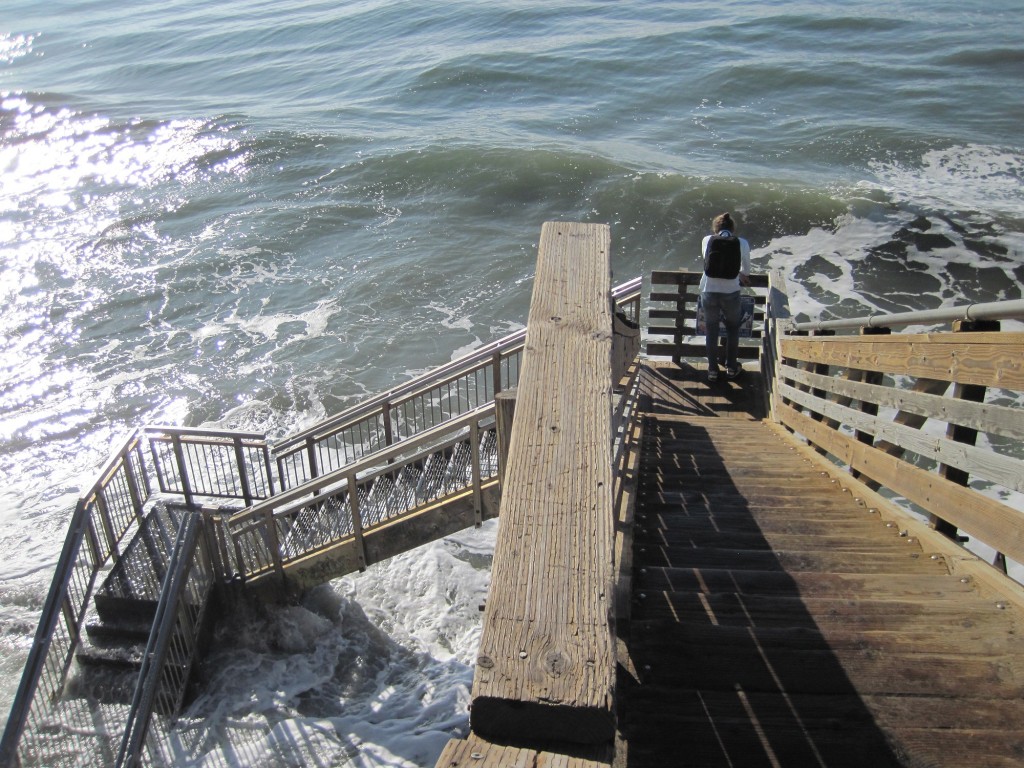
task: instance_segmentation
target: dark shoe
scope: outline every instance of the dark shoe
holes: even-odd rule
[[[726,368],[726,376],[729,380],[733,380],[740,376],[742,368],[738,367],[732,368]]]
[[[716,383],[719,378],[719,374],[717,370],[712,370],[707,372],[707,378],[708,382],[712,383]]]

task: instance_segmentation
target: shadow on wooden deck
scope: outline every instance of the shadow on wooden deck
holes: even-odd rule
[[[650,415],[645,420],[633,550],[633,596],[630,619],[618,628],[626,654],[618,681],[620,742],[616,766],[800,766],[1013,765],[1024,751],[1019,682],[1012,659],[1022,648],[1013,617],[994,608],[972,585],[950,574],[943,559],[927,555],[918,540],[906,536],[842,490],[808,458],[763,423],[742,417],[739,405],[754,395],[742,388],[712,389],[695,378],[699,371],[661,367],[648,371]]]
[[[665,415],[721,416],[761,419],[767,415],[762,377],[755,363],[748,362],[740,377],[730,381],[722,375],[715,384],[707,382],[706,365],[698,365],[685,361],[679,364],[671,362],[646,362],[642,372],[640,408],[647,413]]]

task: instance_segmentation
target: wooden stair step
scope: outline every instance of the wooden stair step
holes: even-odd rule
[[[680,514],[669,512],[646,510],[636,515],[636,531],[662,530],[667,531],[711,531],[760,532],[766,535],[774,533],[809,536],[843,534],[857,535],[875,534],[881,537],[897,537],[901,531],[897,525],[884,523],[877,517],[866,515],[861,519],[824,519],[813,516],[794,517],[777,515],[755,516],[731,513]]]
[[[759,648],[753,643],[746,647],[723,644],[710,653],[707,647],[695,647],[673,641],[670,634],[648,639],[635,638],[631,649],[632,661],[640,672],[640,681],[657,680],[660,684],[691,688],[725,691],[735,690],[814,694],[862,694],[980,696],[986,691],[994,698],[1015,699],[1024,695],[1024,664],[1019,657],[1003,655],[966,656],[958,653],[880,652],[870,648],[811,649]]]
[[[702,593],[656,591],[637,594],[633,604],[632,621],[660,618],[674,618],[678,623],[768,627],[821,626],[842,623],[863,631],[869,629],[890,630],[908,627],[925,617],[931,621],[941,621],[942,631],[967,624],[985,625],[986,621],[998,626],[1005,623],[1007,614],[999,609],[996,604],[974,599],[974,595],[952,595],[936,598],[846,599],[727,593]]]
[[[665,644],[686,643],[696,646],[712,643],[741,648],[801,650],[869,650],[881,653],[920,653],[923,648],[932,653],[987,657],[1007,655],[1008,649],[1024,650],[1016,635],[1017,628],[1008,626],[994,617],[970,618],[960,623],[953,621],[938,633],[930,623],[911,618],[901,623],[886,621],[886,616],[878,617],[873,626],[866,621],[850,622],[841,620],[817,622],[812,615],[810,621],[748,624],[712,624],[704,617],[691,615],[632,620],[631,629],[640,638],[645,652],[651,652],[665,638]]]
[[[777,549],[790,552],[823,550],[834,551],[845,550],[864,551],[869,549],[881,552],[902,552],[910,548],[920,553],[921,549],[918,541],[900,537],[896,531],[888,535],[881,533],[858,534],[808,535],[783,533],[742,532],[715,530],[692,530],[640,529],[635,534],[635,540],[638,544],[690,548],[709,547],[719,549],[735,548],[741,550]]]
[[[671,592],[695,591],[710,592],[736,592],[742,594],[786,594],[805,597],[859,598],[866,594],[877,594],[886,590],[897,590],[908,599],[928,596],[940,598],[950,594],[972,593],[975,588],[972,581],[950,575],[938,577],[932,573],[902,574],[788,572],[784,571],[675,568],[645,566],[634,569],[633,584],[635,591],[667,590]]]
[[[871,551],[843,551],[837,552],[803,551],[796,552],[720,549],[671,549],[660,546],[640,544],[634,553],[634,564],[638,566],[650,565],[677,568],[699,568],[744,569],[795,572],[805,571],[855,573],[916,573],[925,568],[937,573],[949,573],[945,564],[941,559],[932,560],[929,556],[914,552],[881,554]]]
[[[740,689],[724,692],[715,690],[675,689],[659,685],[645,685],[628,694],[630,710],[644,715],[624,717],[623,730],[629,745],[629,764],[654,764],[666,754],[680,754],[680,765],[761,767],[826,765],[830,768],[894,768],[901,765],[859,698],[854,694],[824,696],[767,694]]]

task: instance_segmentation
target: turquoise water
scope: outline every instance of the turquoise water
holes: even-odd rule
[[[1022,296],[1024,228],[1024,7],[1016,0],[963,3],[643,2],[240,2],[39,3],[14,0],[0,14],[0,673],[0,708],[6,716],[73,502],[118,437],[145,422],[240,427],[282,436],[524,323],[540,226],[548,218],[611,223],[615,274],[621,281],[657,268],[692,267],[712,215],[733,210],[758,268],[784,267],[800,314],[816,317],[914,309]],[[389,573],[339,581],[299,613],[267,617],[243,648],[248,678],[235,665],[199,706],[212,723],[260,717],[284,728],[324,722],[323,764],[430,765],[449,734],[465,728],[465,693],[486,574],[475,567],[487,545],[470,536],[401,560]]]

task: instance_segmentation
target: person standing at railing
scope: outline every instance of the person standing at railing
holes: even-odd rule
[[[725,376],[732,380],[740,375],[741,369],[738,362],[739,338],[741,319],[741,286],[750,285],[750,249],[747,240],[735,235],[736,226],[729,212],[716,216],[712,222],[712,234],[702,240],[704,272],[699,287],[706,328],[706,352],[708,363],[708,381],[714,383],[719,379],[718,353],[719,339],[719,323],[724,322],[727,335]]]

